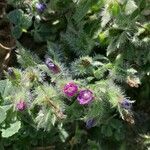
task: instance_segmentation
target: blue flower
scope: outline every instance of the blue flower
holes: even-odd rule
[[[7,71],[8,75],[14,78],[15,78],[15,74],[13,68],[9,67]]]
[[[37,3],[36,5],[36,9],[40,12],[42,13],[46,8],[46,4],[44,3]]]
[[[134,103],[134,101],[130,101],[130,100],[126,98],[125,97],[121,103],[121,107],[129,110],[132,108],[132,103]]]
[[[96,124],[96,120],[92,118],[93,119],[88,119],[86,122],[86,128],[89,129],[95,126]]]
[[[13,75],[14,75],[14,73],[13,69],[9,67],[7,71],[10,76]]]

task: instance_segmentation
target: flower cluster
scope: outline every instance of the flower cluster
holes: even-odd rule
[[[78,87],[75,83],[71,82],[69,83],[68,83],[64,86],[63,91],[65,95],[69,97],[73,97],[74,96],[78,93],[77,100],[79,103],[79,104],[84,105],[91,103],[94,98],[93,93],[92,91],[88,89],[79,91],[79,94],[78,91]]]

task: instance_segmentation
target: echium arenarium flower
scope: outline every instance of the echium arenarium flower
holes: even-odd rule
[[[96,124],[96,120],[93,118],[89,119],[86,121],[86,128],[89,129],[95,126]]]
[[[79,104],[83,105],[90,104],[94,98],[93,93],[91,90],[87,89],[88,90],[82,90],[80,91],[78,96],[77,99],[79,103]]]
[[[71,83],[68,83],[64,86],[63,91],[66,96],[71,97],[72,97],[77,94],[78,90],[78,86],[73,82],[69,82]]]
[[[9,67],[7,70],[8,75],[11,77],[15,78],[15,73],[13,69],[14,68]]]
[[[44,12],[44,11],[46,8],[46,4],[44,3],[38,3],[36,4],[36,8],[40,13]]]
[[[121,107],[129,110],[132,108],[132,104],[136,101],[132,101],[126,98],[125,98],[121,101],[120,105]]]
[[[49,69],[50,70],[55,74],[59,73],[60,71],[60,69],[50,58],[46,58],[45,63],[46,65]]]
[[[20,111],[24,111],[27,107],[27,105],[25,101],[24,100],[20,100],[16,105],[17,110]]]

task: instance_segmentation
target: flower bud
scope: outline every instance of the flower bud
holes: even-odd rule
[[[59,73],[60,72],[60,68],[55,64],[53,62],[50,58],[46,58],[45,63],[48,68],[55,74]]]

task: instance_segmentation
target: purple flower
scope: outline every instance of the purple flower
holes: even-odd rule
[[[124,98],[120,105],[122,106],[120,107],[130,110],[132,107],[132,103],[134,103],[134,101],[130,101],[129,99],[125,98]]]
[[[93,119],[88,119],[86,122],[86,128],[89,129],[93,127],[93,125],[94,127],[96,123],[95,119],[91,118]]]
[[[79,104],[83,105],[88,104],[93,100],[94,96],[93,97],[93,92],[89,90],[81,90],[77,98],[77,99],[79,102]]]
[[[7,71],[9,75],[9,76],[14,77],[15,77],[15,74],[13,68],[9,67]]]
[[[38,3],[36,4],[36,8],[41,14],[46,8],[46,4],[44,3]]]
[[[45,65],[46,63],[46,65],[52,72],[56,74],[60,72],[60,68],[55,64],[53,62],[50,58],[46,58]]]
[[[75,83],[71,82],[69,83],[68,83],[64,86],[63,91],[64,92],[66,96],[71,97],[73,97],[78,91],[78,87]]]
[[[22,100],[20,100],[16,105],[17,110],[19,111],[23,111],[27,108],[27,104]]]

